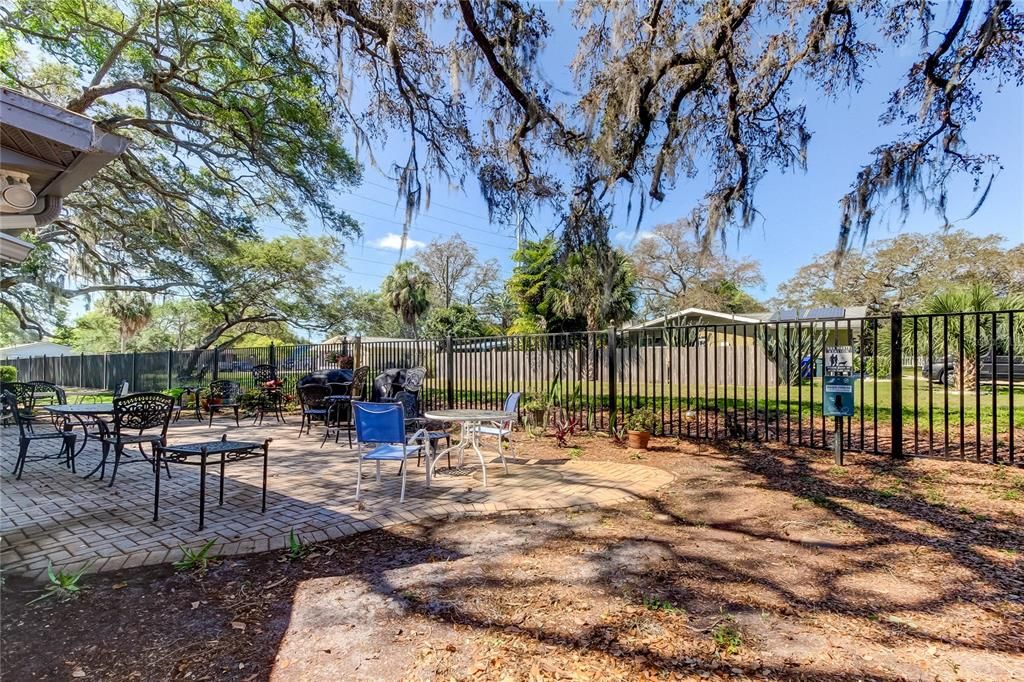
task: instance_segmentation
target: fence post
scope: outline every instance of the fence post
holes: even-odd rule
[[[167,390],[173,389],[173,350],[169,348],[167,352]]]
[[[46,381],[48,380],[47,373],[47,357],[44,353],[42,356],[42,365],[41,380]]]
[[[448,335],[445,340],[446,358],[446,405],[447,409],[454,409],[454,354],[452,336]]]
[[[78,385],[81,389],[85,387],[84,382],[84,360],[85,354],[81,352],[80,357],[80,368]]]
[[[892,457],[898,458],[903,456],[903,445],[902,428],[903,424],[902,395],[902,354],[903,350],[902,327],[902,312],[895,310],[891,314],[890,355],[890,390]]]
[[[276,366],[276,347],[274,343],[275,342],[271,342],[269,349],[269,364]]]
[[[132,392],[140,392],[138,384],[137,363],[137,351],[132,351],[131,372],[131,388]]]
[[[608,348],[608,385],[609,407],[609,432],[614,432],[617,425],[617,385],[616,381],[617,363],[617,331],[615,327],[612,327],[607,330],[608,336],[607,344]]]
[[[212,379],[213,381],[217,381],[219,376],[220,352],[219,346],[215,346],[213,356]]]
[[[101,384],[102,382],[101,388],[105,389],[112,388],[112,382],[108,381],[108,354],[104,351],[103,358],[103,366]]]
[[[361,336],[356,336],[354,341],[353,358],[353,367],[356,368],[362,366],[362,345]]]

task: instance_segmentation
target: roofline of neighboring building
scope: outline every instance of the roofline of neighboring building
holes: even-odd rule
[[[668,320],[674,318],[687,316],[693,314],[704,316],[714,317],[744,324],[756,324],[764,320],[748,317],[733,313],[719,311],[715,311],[694,307],[690,307],[683,310],[667,314],[651,320],[637,323],[624,327],[625,330],[640,329],[663,324]]]

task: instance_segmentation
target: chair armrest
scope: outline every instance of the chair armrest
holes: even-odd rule
[[[419,428],[412,436],[407,436],[407,444],[411,444],[418,440],[429,440],[429,434],[427,430],[423,428]]]

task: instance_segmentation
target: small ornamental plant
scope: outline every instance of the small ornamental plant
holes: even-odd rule
[[[631,448],[646,450],[648,445],[651,434],[657,428],[658,420],[654,412],[650,408],[644,407],[633,411],[628,416],[626,420],[626,426],[628,434],[629,444]]]

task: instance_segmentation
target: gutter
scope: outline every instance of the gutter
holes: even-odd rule
[[[59,218],[63,203],[63,197],[47,195],[41,197],[37,205],[42,204],[42,209],[36,213],[4,214],[0,213],[0,231],[17,235],[24,231],[44,226]]]

